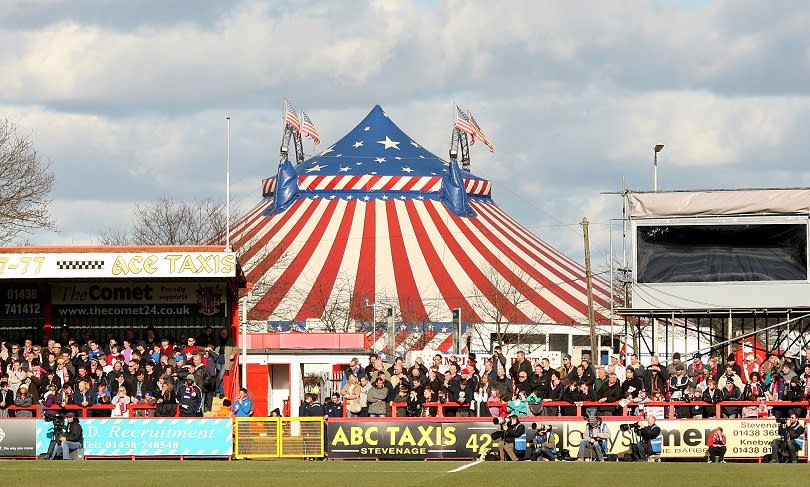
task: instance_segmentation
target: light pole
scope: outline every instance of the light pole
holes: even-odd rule
[[[372,325],[373,325],[372,340],[371,348],[373,352],[375,352],[376,336],[376,311],[378,304],[376,303],[369,303],[368,299],[365,300],[364,308],[371,307],[373,308]]]
[[[365,300],[364,308],[371,307],[373,308],[373,317],[372,322],[373,326],[372,345],[371,347],[373,352],[376,352],[375,348],[376,340],[376,310],[378,306],[387,309],[388,327],[389,354],[394,355],[395,339],[393,307],[385,303],[369,303],[368,299]]]
[[[658,170],[657,157],[659,152],[664,148],[664,144],[658,144],[654,146],[654,191],[657,192],[658,190],[658,178],[657,174]]]

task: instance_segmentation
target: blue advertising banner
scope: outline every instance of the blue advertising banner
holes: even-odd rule
[[[85,456],[224,456],[231,455],[233,451],[232,436],[233,422],[230,418],[84,418],[80,422],[83,429]],[[46,452],[50,441],[51,423],[41,421],[42,427],[37,427],[37,453]]]

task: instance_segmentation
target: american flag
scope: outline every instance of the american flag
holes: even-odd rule
[[[302,121],[301,132],[305,135],[310,137],[313,141],[315,146],[320,143],[320,137],[316,128],[311,120],[306,113],[302,111],[301,117]]]
[[[454,127],[467,134],[471,136],[471,144],[474,144],[477,131],[476,132],[476,128],[464,112],[456,105],[456,118]]]
[[[296,115],[296,113],[290,101],[285,98],[284,100],[285,110],[284,119],[285,123],[291,126],[297,131],[301,131],[301,125],[299,120]]]
[[[470,112],[468,114],[469,121],[474,127],[476,133],[475,134],[488,148],[490,152],[494,152],[494,146],[490,142],[487,137],[479,126]]]

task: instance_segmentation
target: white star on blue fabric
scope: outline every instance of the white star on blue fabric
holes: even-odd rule
[[[419,195],[418,198],[419,200],[423,200],[426,198],[422,195]]]
[[[405,195],[402,195],[398,198],[401,199],[403,201],[405,201],[407,199]]]
[[[337,198],[337,196],[333,194],[334,195],[330,195],[329,198],[329,199],[333,199],[332,200],[336,198]]]
[[[371,198],[367,195],[362,198],[364,202],[365,201],[369,201]]]
[[[394,159],[398,160],[402,160],[402,158],[398,156],[395,156]]]
[[[372,128],[369,126],[365,126],[363,130],[366,131],[368,131]]]
[[[429,174],[436,176],[437,174],[438,173],[432,172]]]
[[[421,147],[414,141],[411,141],[410,144],[415,147],[417,148]]]
[[[382,163],[386,162],[386,159],[382,157],[377,157],[376,159],[375,157],[375,162]]]
[[[326,165],[322,165],[318,164],[306,169],[305,172],[309,173],[310,172],[318,172],[322,169],[328,166]]]
[[[359,162],[355,163],[355,165],[359,166],[363,164],[362,162]]]
[[[339,172],[346,172],[351,170],[351,168],[347,166],[348,167],[341,167],[339,168]]]
[[[413,172],[413,169],[407,166],[403,167],[402,166],[402,171],[406,173],[410,173]]]
[[[354,148],[357,148],[363,146],[363,141],[356,141],[353,145]]]
[[[446,333],[448,330],[448,328],[444,326],[441,328],[441,332],[444,333]]]
[[[337,153],[335,157],[342,157],[342,153],[339,153],[338,155]]]
[[[401,149],[397,146],[401,143],[400,142],[391,140],[388,136],[385,136],[385,140],[376,142],[384,145],[384,149],[386,150],[390,148],[394,148],[398,150],[400,150]]]
[[[383,195],[381,198],[381,199],[386,200],[390,199],[389,198],[387,195]]]
[[[425,159],[425,156],[421,155],[419,155],[420,160],[421,159]]]
[[[334,145],[330,147],[321,152],[318,156],[323,156],[329,153],[334,151]]]
[[[351,195],[347,195],[346,198],[347,201],[352,199],[354,197]]]
[[[378,174],[377,173],[376,171],[373,171],[369,174],[374,175]]]

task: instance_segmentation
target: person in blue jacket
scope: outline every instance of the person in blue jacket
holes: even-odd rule
[[[238,395],[233,404],[231,409],[234,416],[239,417],[248,417],[252,415],[253,411],[253,407],[252,400],[248,396],[248,392],[246,388],[241,388],[238,393]]]

